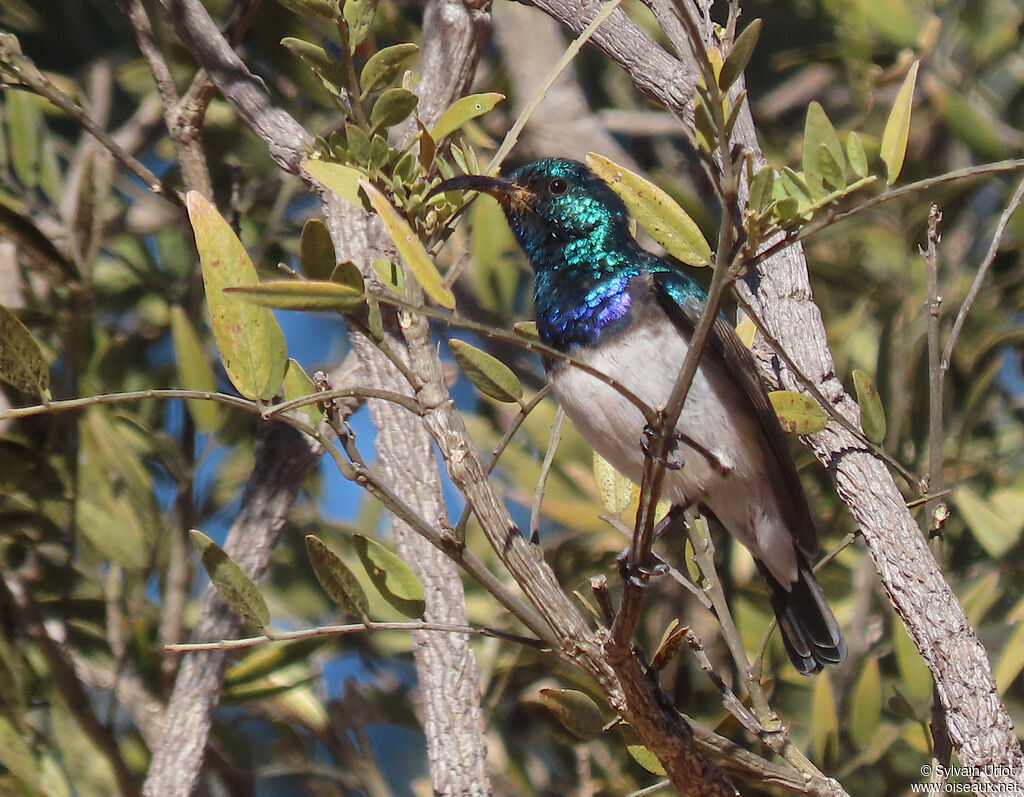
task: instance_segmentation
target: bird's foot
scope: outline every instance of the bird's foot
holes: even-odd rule
[[[682,438],[678,433],[673,433],[669,440],[665,456],[655,455],[651,450],[651,442],[657,431],[649,424],[644,427],[641,442],[641,447],[645,455],[659,463],[669,470],[680,470],[684,464],[683,458],[678,446]]]
[[[630,547],[625,547],[618,556],[617,561],[620,575],[624,582],[628,583],[641,588],[646,588],[651,577],[663,575],[668,572],[669,566],[651,552],[645,562],[638,564],[633,564],[630,560]]]

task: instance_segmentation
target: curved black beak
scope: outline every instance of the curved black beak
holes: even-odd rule
[[[526,188],[508,179],[478,175],[461,175],[444,181],[429,192],[427,199],[447,191],[475,191],[488,194],[496,198],[502,206],[507,208],[512,204],[521,205],[528,204],[530,193]]]

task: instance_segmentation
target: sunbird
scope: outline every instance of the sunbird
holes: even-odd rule
[[[628,209],[618,195],[584,163],[551,157],[525,165],[503,177],[464,175],[442,182],[432,193],[473,190],[496,198],[534,271],[534,303],[540,340],[613,379],[655,410],[665,405],[679,373],[707,295],[697,283],[666,260],[643,249],[630,233]],[[809,675],[844,661],[845,639],[807,560],[817,549],[816,531],[788,444],[750,354],[727,321],[717,317],[674,433],[683,466],[666,471],[662,495],[679,508],[694,507],[713,517],[751,552],[767,588],[789,658],[800,673]],[[545,372],[560,406],[596,452],[625,476],[640,483],[645,458],[645,414],[614,387],[563,360],[545,359]]]

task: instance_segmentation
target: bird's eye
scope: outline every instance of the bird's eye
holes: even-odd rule
[[[564,193],[567,189],[567,182],[561,178],[554,178],[550,183],[549,188],[552,194],[558,195]]]

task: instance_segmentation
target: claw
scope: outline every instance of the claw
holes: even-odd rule
[[[669,566],[652,553],[646,562],[635,565],[630,562],[630,546],[621,551],[617,557],[618,568],[623,581],[641,588],[646,588],[651,577],[661,576],[668,572]]]
[[[681,453],[678,448],[678,442],[683,438],[677,433],[673,433],[670,442],[670,448],[666,456],[657,456],[652,453],[650,449],[650,442],[655,433],[654,427],[645,424],[641,441],[641,448],[646,456],[658,462],[667,469],[672,470],[678,470],[682,468],[684,463]]]

